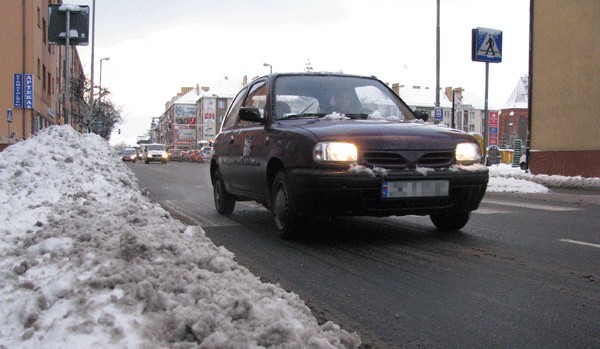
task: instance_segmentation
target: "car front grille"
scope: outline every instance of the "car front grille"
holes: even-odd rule
[[[421,167],[444,167],[449,166],[453,163],[454,157],[454,152],[435,152],[427,153],[421,156],[418,160],[417,164]]]
[[[451,166],[454,161],[454,151],[443,151],[425,152],[419,151],[401,152],[403,153],[392,151],[368,151],[363,154],[363,158],[366,163],[373,167],[380,167],[388,169],[402,169],[420,167],[438,168]]]
[[[365,152],[364,157],[366,162],[375,167],[379,167],[393,169],[400,169],[408,167],[409,164],[405,158],[398,154],[390,152]]]

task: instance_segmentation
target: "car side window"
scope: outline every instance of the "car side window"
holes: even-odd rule
[[[252,86],[244,103],[244,107],[254,107],[259,108],[262,112],[266,104],[266,98],[267,90],[266,81],[262,81],[257,83]]]
[[[223,122],[221,129],[224,130],[232,128],[236,125],[239,118],[239,111],[242,105],[243,98],[247,89],[242,89],[235,98],[232,103],[229,112]]]
[[[266,80],[257,82],[251,86],[247,96],[243,104],[244,107],[253,107],[258,108],[262,116],[264,117],[264,110],[266,103],[266,99],[267,89]],[[254,123],[247,121],[239,120],[237,124],[239,126],[246,126]]]

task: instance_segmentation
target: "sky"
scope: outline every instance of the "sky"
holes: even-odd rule
[[[269,73],[268,62],[275,72],[303,72],[309,60],[314,71],[330,71],[375,76],[388,83],[436,87],[436,0],[303,0],[233,0],[211,1],[96,0],[94,78],[96,85],[99,80],[99,60],[108,56],[111,60],[102,62],[102,84],[112,92],[111,99],[121,107],[125,121],[121,126],[121,134],[113,134],[112,143],[136,139],[150,128],[150,118],[160,116],[164,111],[165,103],[185,86],[211,86],[226,76],[240,80],[245,75],[251,78]],[[489,83],[489,109],[502,106],[507,100],[520,77],[528,74],[529,27],[529,0],[440,0],[440,86],[462,87],[483,99],[485,88],[485,63],[471,61],[471,30],[477,26],[503,31],[503,56],[501,63],[490,64]],[[92,45],[79,47],[80,55],[89,78]],[[92,6],[92,0],[67,3]]]
[[[211,348],[257,348],[262,347],[323,349],[360,347],[360,335],[345,330],[330,320],[320,325],[302,299],[291,290],[286,292],[278,285],[263,282],[245,267],[237,263],[233,253],[211,241],[200,226],[186,226],[144,195],[136,177],[107,141],[95,134],[80,134],[68,125],[56,125],[42,130],[33,137],[10,146],[0,154],[0,245],[0,348],[156,348],[160,347]],[[490,166],[489,192],[549,193],[549,187],[600,189],[600,178],[531,175],[507,164]]]

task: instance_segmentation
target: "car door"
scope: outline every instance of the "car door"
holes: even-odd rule
[[[232,143],[230,147],[231,167],[231,182],[237,193],[246,196],[257,199],[257,195],[262,195],[259,189],[261,181],[262,172],[264,168],[261,164],[261,155],[258,151],[260,148],[260,143],[265,139],[265,130],[264,123],[244,121],[238,120],[235,131],[231,135],[230,139]],[[248,107],[257,107],[265,117],[265,113],[267,89],[266,78],[255,82],[249,87],[248,94],[244,100],[243,106]]]
[[[213,146],[215,151],[214,154],[223,180],[228,190],[234,192],[237,185],[233,182],[234,177],[233,173],[235,169],[234,163],[235,157],[235,151],[233,151],[235,137],[239,131],[238,127],[239,119],[239,112],[245,97],[247,89],[243,88],[234,99],[224,119],[219,132],[214,142]]]

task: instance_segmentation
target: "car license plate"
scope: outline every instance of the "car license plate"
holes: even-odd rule
[[[381,194],[382,198],[398,198],[421,197],[433,197],[448,196],[449,192],[449,182],[446,180],[427,180],[423,181],[384,181],[382,185]]]

